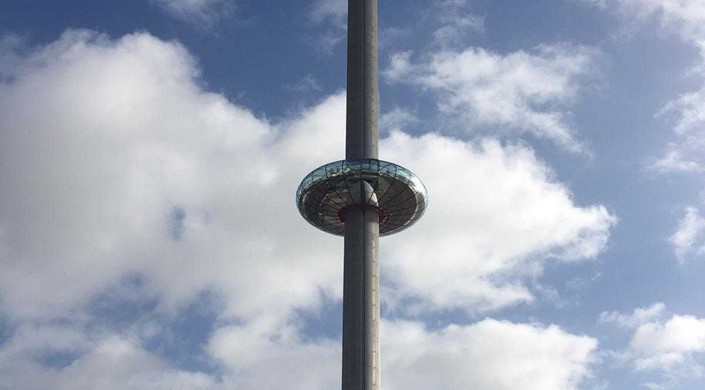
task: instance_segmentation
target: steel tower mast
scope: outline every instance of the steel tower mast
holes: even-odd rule
[[[342,390],[378,390],[380,386],[379,321],[380,314],[379,295],[379,265],[378,260],[379,238],[379,214],[371,208],[357,208],[348,212],[345,217],[343,323]],[[378,159],[378,59],[377,36],[377,0],[349,0],[348,8],[347,92],[346,145],[346,160]],[[361,196],[365,188],[360,188]]]
[[[344,286],[343,309],[342,390],[380,390],[379,305],[379,237],[396,233],[414,224],[423,214],[427,205],[427,192],[420,180],[410,171],[396,164],[378,160],[378,59],[377,36],[377,0],[348,0],[346,160],[329,163],[316,169],[304,178],[297,191],[297,205],[301,214],[309,223],[328,233],[344,236]]]

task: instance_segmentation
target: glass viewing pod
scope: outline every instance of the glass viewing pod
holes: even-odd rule
[[[336,235],[344,235],[345,228],[344,224],[346,211],[355,208],[365,208],[375,210],[379,215],[379,235],[384,236],[399,232],[414,224],[425,212],[428,202],[428,196],[425,186],[412,172],[398,165],[389,162],[373,159],[361,159],[359,160],[345,160],[329,163],[314,170],[303,179],[296,194],[298,208],[302,216],[311,224],[321,230]]]

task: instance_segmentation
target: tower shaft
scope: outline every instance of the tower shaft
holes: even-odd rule
[[[342,390],[380,390],[379,327],[380,310],[379,299],[379,269],[378,258],[379,236],[379,214],[374,210],[362,208],[350,209],[345,216],[343,331]],[[347,109],[346,128],[346,159],[353,160],[368,158],[378,159],[378,103],[377,8],[377,0],[349,0],[348,7]]]
[[[349,0],[348,11],[347,85],[346,151],[346,159],[351,160],[366,158],[378,159],[378,108],[379,104],[378,81],[377,15],[377,0]]]
[[[351,210],[346,215],[344,254],[343,341],[342,370],[342,390],[378,390],[380,386],[379,335],[379,266],[378,262],[379,224],[379,215],[374,211],[369,209]]]

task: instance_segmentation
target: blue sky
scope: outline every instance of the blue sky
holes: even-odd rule
[[[0,9],[0,285],[0,389],[327,389],[339,387],[342,274],[342,241],[322,234],[298,216],[293,200],[296,185],[311,169],[344,156],[346,2],[341,0],[250,0],[5,1]],[[705,374],[705,198],[705,3],[699,0],[566,0],[562,1],[380,0],[381,158],[397,162],[416,172],[430,190],[431,208],[414,228],[382,241],[382,380],[386,389],[701,389]]]

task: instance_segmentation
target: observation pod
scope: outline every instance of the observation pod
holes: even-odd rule
[[[360,159],[358,160],[345,160],[329,163],[314,170],[303,179],[297,191],[297,205],[300,213],[309,223],[321,230],[336,235],[343,236],[345,232],[345,215],[349,210],[362,208],[375,210],[379,215],[379,236],[389,235],[402,231],[415,223],[425,212],[428,202],[428,195],[425,187],[418,177],[404,167],[388,162],[375,159]]]

